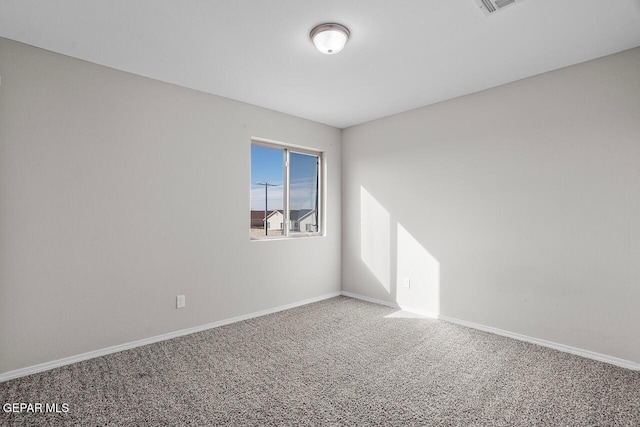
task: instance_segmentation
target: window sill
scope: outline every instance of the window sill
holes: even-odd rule
[[[275,241],[291,240],[295,240],[305,238],[311,238],[326,237],[320,233],[295,233],[297,234],[292,234],[288,236],[278,236],[258,238],[250,238],[251,243],[252,242]]]

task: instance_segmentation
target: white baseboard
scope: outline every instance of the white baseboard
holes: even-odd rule
[[[98,357],[198,332],[270,314],[342,295],[398,309],[428,317],[438,319],[514,339],[528,342],[572,354],[633,370],[640,370],[640,363],[630,361],[536,338],[475,323],[435,314],[390,302],[368,297],[350,292],[335,292],[273,308],[230,318],[211,323],[122,344],[69,357],[15,370],[0,374],[0,382],[6,381],[63,366]]]
[[[0,383],[6,381],[63,366],[98,357],[170,339],[234,323],[241,321],[263,316],[285,310],[339,296],[342,293],[338,291],[327,294],[264,310],[214,322],[194,327],[172,332],[138,340],[73,356],[15,370],[0,374]]]
[[[453,318],[446,316],[440,316],[441,320],[449,322],[510,338],[531,343],[594,360],[607,363],[632,370],[640,370],[640,363],[638,363],[615,357],[594,352],[545,340],[524,335],[496,328],[475,323]]]
[[[404,310],[409,312],[423,315],[427,317],[439,319],[448,322],[510,338],[531,343],[594,360],[600,361],[621,367],[633,370],[640,370],[640,363],[638,363],[590,351],[524,335],[492,327],[441,315],[435,315],[432,313],[427,313],[399,305],[399,304],[368,297],[363,295],[342,291],[342,295],[390,307]]]
[[[524,341],[572,354],[607,363],[636,371],[640,371],[640,364],[632,361],[602,354],[587,350],[536,338],[479,324],[432,313],[428,313],[418,310],[413,310],[409,307],[405,307],[395,303],[381,300],[350,292],[342,291],[342,295],[348,297],[355,298],[390,307],[395,308],[429,317],[464,326],[486,332],[521,341]]]
[[[366,301],[378,304],[420,315],[426,317],[434,319],[438,319],[439,315],[435,313],[413,308],[408,306],[386,301],[373,298],[359,294],[354,293],[345,291],[342,291],[341,294],[345,296]]]

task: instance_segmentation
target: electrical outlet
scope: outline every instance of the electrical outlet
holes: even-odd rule
[[[411,279],[409,278],[404,278],[403,284],[404,288],[410,288],[411,283]]]
[[[176,308],[184,308],[186,304],[185,297],[185,295],[178,295],[176,299]]]

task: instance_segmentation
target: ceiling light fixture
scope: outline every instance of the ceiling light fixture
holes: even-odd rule
[[[345,26],[334,23],[326,23],[317,26],[310,32],[310,37],[316,47],[321,53],[328,54],[334,54],[340,52],[344,47],[350,35],[350,31]]]

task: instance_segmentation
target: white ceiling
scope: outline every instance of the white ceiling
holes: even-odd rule
[[[90,0],[0,0],[0,36],[99,64],[298,116],[342,128],[484,89],[627,49],[640,46],[640,0],[526,0],[488,17],[470,0]],[[343,51],[335,55],[324,55],[315,50],[308,36],[312,27],[324,22],[336,22],[346,25],[351,31],[352,37]]]

